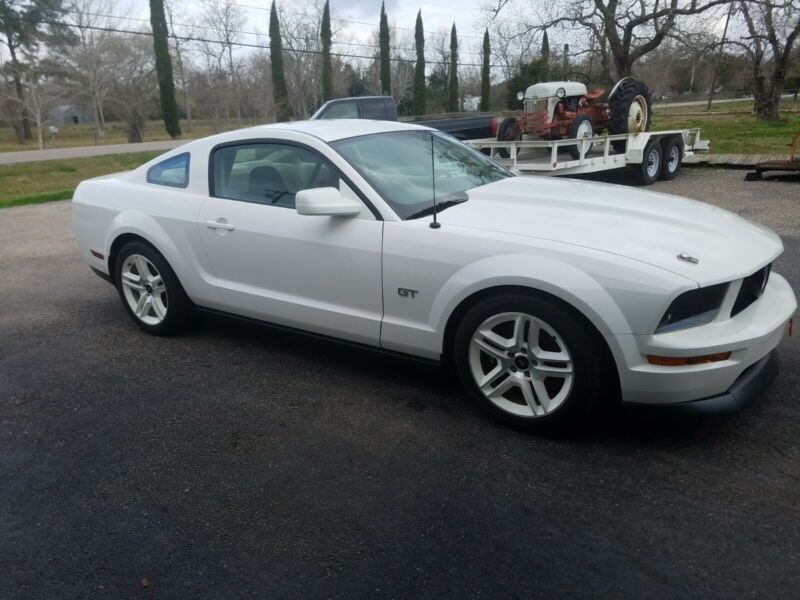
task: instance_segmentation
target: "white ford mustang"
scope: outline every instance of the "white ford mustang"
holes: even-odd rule
[[[231,132],[188,143],[130,172],[84,181],[73,199],[74,233],[91,268],[115,284],[129,316],[145,331],[162,335],[180,330],[197,308],[228,313],[436,361],[451,359],[468,393],[501,421],[533,430],[560,428],[587,414],[600,401],[613,396],[632,404],[673,405],[700,411],[732,410],[763,390],[777,373],[773,355],[796,308],[795,295],[785,279],[770,269],[783,244],[775,234],[726,211],[699,202],[617,186],[546,178],[515,177],[481,154],[447,136],[422,127],[398,123],[342,120],[278,124]]]

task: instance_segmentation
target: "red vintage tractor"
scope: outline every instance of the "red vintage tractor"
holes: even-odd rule
[[[606,91],[602,88],[587,89],[587,83],[580,81],[541,82],[530,86],[525,92],[519,92],[518,99],[524,102],[523,112],[517,117],[507,117],[501,122],[497,132],[498,141],[520,140],[525,136],[548,140],[572,139],[590,137],[606,129],[611,134],[639,133],[650,130],[652,115],[652,95],[645,84],[629,77],[620,80],[612,89],[605,100]],[[582,148],[578,144],[565,147],[573,158],[580,158]],[[625,140],[615,140],[611,142],[615,150],[621,152],[625,150]],[[588,77],[574,72],[575,77],[584,78],[588,83]],[[591,150],[591,144],[587,144],[586,153]]]

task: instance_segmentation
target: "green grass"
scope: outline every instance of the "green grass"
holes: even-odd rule
[[[653,118],[652,129],[701,128],[702,137],[710,140],[710,153],[719,154],[759,154],[780,155],[788,153],[787,145],[796,131],[800,130],[800,113],[783,112],[779,121],[760,121],[752,114],[734,115],[718,114],[696,115],[663,115],[657,110]]]
[[[159,154],[158,152],[138,152],[138,153],[25,163],[6,165],[0,165],[0,208],[24,204],[39,203],[71,198],[75,188],[79,182],[85,179],[114,172],[130,170],[139,166]]]

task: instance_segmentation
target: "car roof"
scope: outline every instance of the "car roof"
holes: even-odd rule
[[[413,130],[430,130],[428,127],[401,122],[358,119],[337,119],[333,120],[315,120],[278,123],[253,127],[238,131],[242,133],[269,136],[271,132],[278,130],[283,131],[291,131],[308,134],[327,142],[353,137],[385,132]]]

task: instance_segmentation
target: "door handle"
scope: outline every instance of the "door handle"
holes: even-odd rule
[[[222,218],[215,220],[206,220],[205,223],[208,228],[213,229],[229,231],[234,231],[235,227]]]

